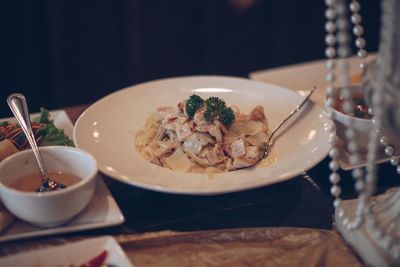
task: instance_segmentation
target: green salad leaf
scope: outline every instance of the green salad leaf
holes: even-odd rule
[[[48,110],[42,107],[40,109],[40,115],[34,119],[33,120],[34,122],[41,123],[52,123],[52,121],[50,119],[50,114]]]
[[[42,138],[39,145],[44,146],[61,145],[66,146],[74,146],[73,142],[69,138],[62,129],[58,129],[54,124],[53,120],[50,119],[50,114],[47,109],[41,108],[39,117],[35,118],[33,121],[44,124],[40,128],[36,130],[35,135],[36,139],[42,136]]]
[[[58,128],[54,126],[53,122],[51,122],[46,124],[41,127],[36,131],[35,136],[36,137],[42,136],[40,143],[41,146],[59,145],[68,146],[73,146],[73,143],[64,132],[64,130],[58,129]]]

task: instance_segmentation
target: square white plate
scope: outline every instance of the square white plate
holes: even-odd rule
[[[0,260],[0,266],[39,266],[43,267],[64,266],[81,266],[81,264],[86,263],[100,254],[104,251],[107,251],[107,255],[105,263],[109,265],[121,267],[133,267],[129,260],[119,245],[113,237],[106,236],[97,238],[83,240],[58,246],[51,247],[5,257]]]
[[[324,101],[326,94],[327,83],[326,78],[327,71],[326,64],[326,59],[311,61],[303,63],[268,69],[255,71],[249,73],[249,79],[272,84],[290,89],[295,91],[302,90],[309,90],[314,86],[317,88],[314,94],[311,98],[313,101],[322,107],[324,107]],[[355,75],[359,74],[359,65],[360,61],[356,56],[349,59],[349,72],[351,77]],[[371,54],[367,59],[367,63],[375,59],[375,54]],[[340,86],[337,81],[334,86]],[[336,70],[334,74],[338,74]]]
[[[25,238],[49,235],[73,232],[78,231],[105,227],[118,225],[123,223],[125,219],[115,200],[99,175],[97,187],[94,195],[88,206],[71,221],[64,225],[52,228],[39,228],[17,219],[13,222],[7,228],[0,232],[0,242]],[[51,117],[58,128],[63,129],[70,138],[72,137],[73,125],[66,113],[60,110],[50,112]],[[8,212],[2,207],[0,207],[0,216],[10,216]],[[11,120],[10,117],[6,119],[1,119],[0,121]],[[33,118],[39,114],[33,114]]]

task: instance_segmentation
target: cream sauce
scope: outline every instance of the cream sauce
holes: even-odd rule
[[[267,156],[267,157],[261,160],[258,164],[262,167],[266,167],[271,165],[278,161],[278,155],[276,151],[272,149],[271,150]]]

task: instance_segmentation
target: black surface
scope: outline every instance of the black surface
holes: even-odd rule
[[[54,109],[77,104],[91,103],[118,89],[145,81],[166,77],[189,75],[225,75],[245,77],[252,71],[323,58],[325,47],[324,15],[325,3],[321,0],[304,1],[292,0],[157,0],[153,1],[139,0],[118,0],[114,1],[94,0],[83,1],[75,0],[15,0],[2,2],[0,6],[0,118],[10,115],[5,100],[8,94],[16,91],[24,93],[27,97],[32,111],[38,111],[40,106]],[[376,51],[378,46],[380,1],[362,1],[362,12],[368,51]]]

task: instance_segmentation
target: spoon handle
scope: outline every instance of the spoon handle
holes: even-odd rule
[[[28,141],[33,151],[34,155],[37,160],[41,174],[44,180],[48,180],[48,176],[47,169],[43,162],[42,158],[39,152],[36,142],[34,134],[32,130],[30,117],[29,112],[26,101],[24,95],[16,93],[17,94],[12,94],[7,98],[7,102],[10,108],[21,127],[21,128],[25,134]]]

